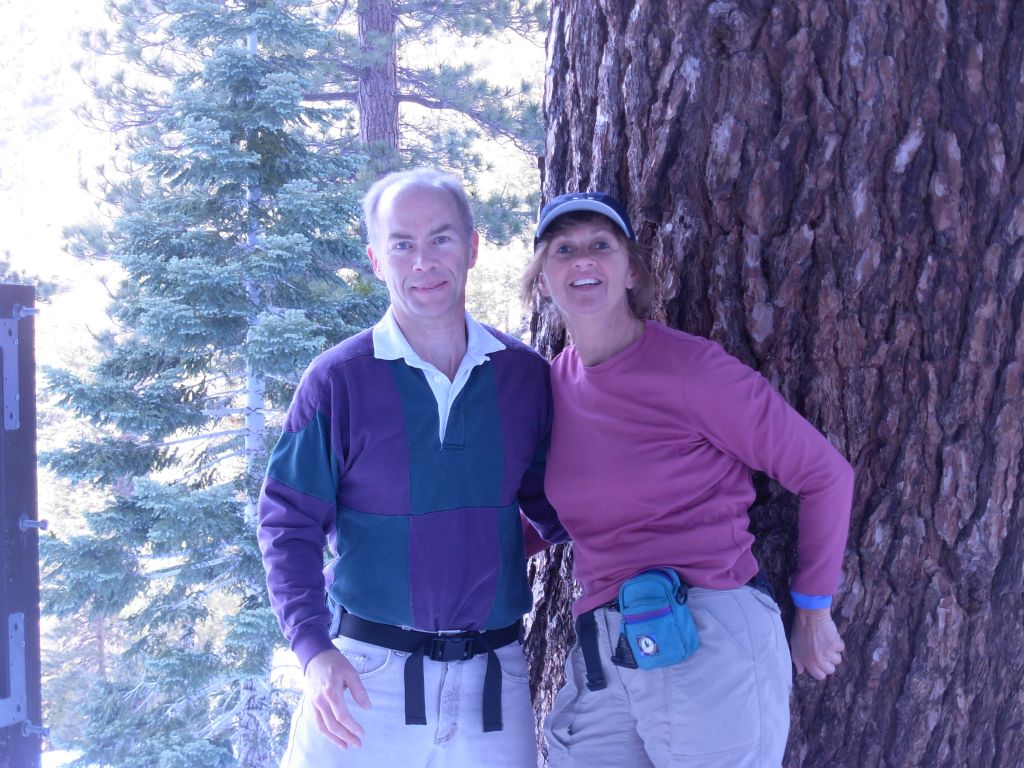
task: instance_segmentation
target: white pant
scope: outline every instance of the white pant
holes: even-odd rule
[[[361,748],[340,749],[318,731],[308,698],[304,695],[293,717],[288,747],[281,768],[387,767],[410,768],[475,768],[485,766],[500,768],[536,768],[537,762],[534,722],[526,663],[518,642],[496,650],[501,666],[503,730],[484,733],[482,707],[486,653],[465,661],[445,663],[424,659],[424,679],[427,725],[405,725],[404,667],[408,654],[339,636],[334,642],[358,670],[372,705],[369,710],[360,709],[346,693],[349,710],[364,729]]]
[[[633,768],[678,766],[708,768],[765,768],[781,766],[789,731],[789,698],[792,682],[791,660],[777,605],[766,595],[747,586],[732,590],[689,589],[689,603],[698,631],[700,648],[690,657],[673,666],[650,670],[623,669],[609,662],[619,636],[620,613],[607,609],[597,609],[598,647],[608,687],[598,691],[587,690],[583,655],[578,642],[566,662],[566,681],[545,724],[550,768],[621,766]]]

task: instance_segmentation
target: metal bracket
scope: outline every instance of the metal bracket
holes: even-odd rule
[[[8,698],[0,700],[0,727],[7,727],[24,721],[28,718],[27,707],[26,665],[25,654],[25,622],[23,613],[13,613],[8,616],[8,657],[10,688],[10,694]]]
[[[11,318],[0,319],[0,344],[3,356],[3,378],[2,382],[3,396],[4,430],[12,431],[20,428],[20,394],[18,352],[19,335],[18,330],[18,323],[21,319],[37,315],[39,311],[34,308],[26,308],[16,304],[12,309]]]

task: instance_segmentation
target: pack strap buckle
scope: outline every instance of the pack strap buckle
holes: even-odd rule
[[[468,634],[454,635],[435,635],[430,640],[428,658],[434,661],[450,662],[455,661],[465,661],[486,650],[479,641],[479,634]]]

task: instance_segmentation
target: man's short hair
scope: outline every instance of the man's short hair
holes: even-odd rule
[[[467,238],[474,230],[474,222],[469,200],[460,181],[452,175],[434,168],[422,167],[413,169],[393,172],[377,180],[369,189],[363,199],[363,209],[368,241],[372,244],[377,226],[376,217],[380,199],[387,190],[397,186],[402,188],[417,187],[426,187],[447,192],[453,199],[460,220]]]

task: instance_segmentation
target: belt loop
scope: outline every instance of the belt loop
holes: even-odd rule
[[[577,632],[584,659],[586,671],[586,687],[591,691],[597,691],[606,688],[607,684],[603,672],[598,646],[598,635],[595,610],[591,610],[579,616],[577,620]]]
[[[484,732],[502,731],[503,727],[502,716],[502,682],[500,661],[492,648],[488,648],[483,693],[483,728]]]
[[[405,690],[405,721],[407,725],[426,725],[424,670],[424,649],[422,645],[410,654],[404,666]]]
[[[332,640],[338,637],[340,633],[342,618],[344,611],[340,605],[334,608],[332,614],[332,618],[329,630],[329,635]]]

